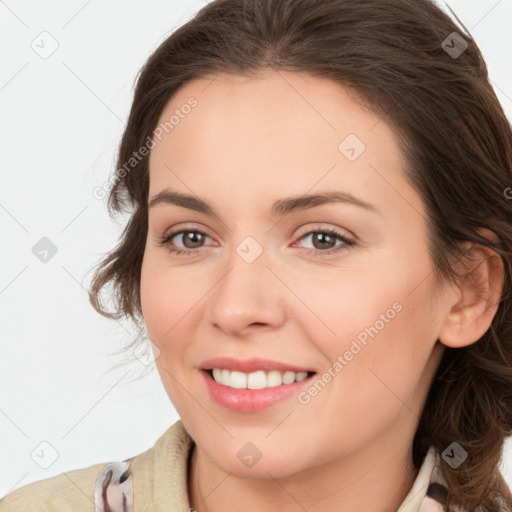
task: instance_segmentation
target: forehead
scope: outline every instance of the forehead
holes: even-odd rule
[[[401,201],[421,208],[421,200],[409,186],[402,175],[404,165],[395,135],[387,124],[376,114],[365,108],[350,90],[329,80],[301,73],[267,71],[256,77],[221,75],[193,80],[180,88],[162,111],[159,121],[160,137],[150,155],[150,197],[165,188],[169,188],[206,197],[216,196],[220,205],[225,200],[232,202],[235,191],[240,207],[257,198],[304,194],[317,188],[347,191],[377,204]]]

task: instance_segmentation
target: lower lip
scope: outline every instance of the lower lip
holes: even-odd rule
[[[302,387],[309,385],[314,374],[301,381],[263,389],[238,389],[225,386],[216,382],[208,371],[202,370],[203,377],[211,397],[220,405],[229,409],[242,412],[256,412],[261,411],[277,403],[282,400],[298,393]]]

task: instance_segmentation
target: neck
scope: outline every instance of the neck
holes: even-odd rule
[[[395,448],[400,445],[390,443],[389,439],[379,448],[373,444],[368,444],[363,451],[357,451],[345,458],[332,461],[322,466],[308,469],[283,478],[251,479],[238,477],[224,471],[220,468],[196,445],[193,450],[189,470],[189,487],[190,505],[196,512],[210,512],[239,510],[242,503],[245,512],[281,512],[289,510],[305,510],[309,512],[338,512],[342,511],[359,512],[396,512],[409,492],[418,473],[413,465],[410,444],[401,451]]]

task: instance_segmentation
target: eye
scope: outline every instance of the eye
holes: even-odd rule
[[[205,239],[210,237],[200,230],[194,229],[182,229],[163,235],[159,241],[159,245],[167,248],[167,250],[177,256],[182,255],[190,255],[200,249]],[[313,245],[319,245],[319,248],[307,249],[308,254],[313,254],[322,256],[344,251],[356,245],[356,241],[335,230],[328,229],[320,230],[310,231],[300,237],[299,240],[303,240],[308,237],[312,236]],[[173,239],[181,237],[182,243],[185,247],[184,249],[176,248]],[[331,247],[331,244],[336,243],[336,240],[342,241],[340,245]]]
[[[196,251],[193,250],[198,248],[197,245],[204,241],[204,237],[210,238],[203,232],[196,229],[184,229],[175,231],[165,235],[159,240],[159,245],[166,247],[168,251],[176,255],[180,255],[189,254]],[[182,235],[182,242],[186,244],[191,244],[192,248],[183,250],[178,248],[177,250],[171,243],[171,239]]]
[[[324,230],[309,231],[299,239],[303,240],[311,236],[313,244],[319,246],[319,248],[308,249],[308,254],[316,254],[323,256],[339,252],[350,248],[356,245],[356,241],[347,237],[343,234],[335,230],[328,229]],[[331,244],[335,243],[337,238],[339,240],[343,243],[337,246],[331,246]]]

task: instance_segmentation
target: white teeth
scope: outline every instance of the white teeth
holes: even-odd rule
[[[250,389],[262,389],[266,387],[267,379],[264,371],[256,371],[249,374],[247,380],[247,387]]]
[[[248,375],[245,373],[237,371],[233,371],[231,372],[230,381],[230,387],[244,389],[242,388],[247,388],[247,385]]]
[[[266,372],[261,370],[249,373],[237,371],[231,371],[227,369],[221,369],[215,368],[213,371],[213,377],[216,382],[226,386],[238,389],[262,389],[301,381],[307,378],[308,372],[297,372],[288,371],[282,372],[274,370]]]
[[[290,384],[294,382],[295,380],[296,375],[295,372],[287,371],[283,374],[283,384]]]
[[[267,377],[267,387],[271,387],[278,386],[282,384],[282,376],[281,372],[273,370],[273,371],[268,372]]]
[[[307,372],[298,372],[296,376],[296,381],[301,381],[307,378]]]
[[[215,368],[214,370],[213,368],[213,377],[216,382],[221,382],[219,381],[223,380],[221,376],[223,370]]]

